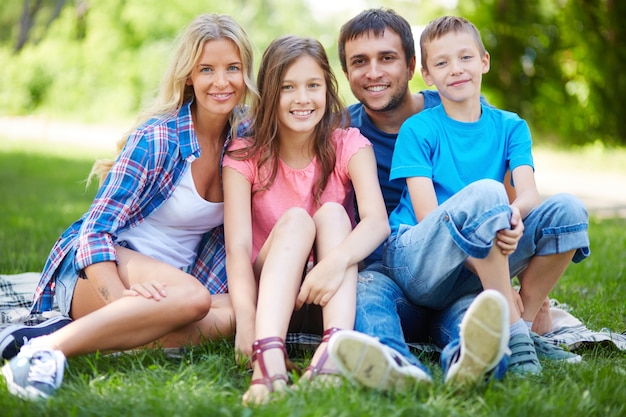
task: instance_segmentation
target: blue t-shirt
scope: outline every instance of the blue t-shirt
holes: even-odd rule
[[[389,175],[391,167],[393,151],[398,134],[393,134],[384,132],[378,129],[367,114],[362,103],[359,102],[348,107],[351,120],[350,126],[358,128],[363,135],[371,142],[375,153],[378,171],[378,177],[386,206],[388,215],[392,212],[400,200],[400,197],[405,184],[404,180],[390,180]],[[441,103],[439,95],[436,90],[424,90],[420,92],[424,97],[424,109],[435,107]]]
[[[398,135],[384,132],[378,129],[367,114],[362,103],[359,102],[348,107],[351,120],[350,126],[358,128],[361,132],[372,144],[377,164],[378,173],[378,177],[386,207],[388,215],[391,213],[400,201],[401,193],[405,186],[405,180],[390,180],[389,175],[391,167],[393,151],[396,141]],[[438,92],[435,90],[425,90],[420,92],[424,97],[424,109],[431,108],[440,104],[441,102]],[[382,245],[364,261],[368,265],[374,261],[382,259]]]
[[[519,166],[528,165],[534,168],[531,150],[532,142],[529,128],[526,122],[514,113],[496,109],[483,104],[481,117],[478,121],[469,123],[456,121],[448,117],[442,105],[421,112],[410,117],[402,126],[399,132],[393,155],[390,179],[405,179],[411,177],[426,177],[432,179],[439,205],[469,184],[481,179],[493,179],[503,183],[505,174],[508,169],[512,171]],[[400,224],[415,225],[417,221],[408,191],[405,187],[398,205],[389,217],[392,234],[396,233]]]

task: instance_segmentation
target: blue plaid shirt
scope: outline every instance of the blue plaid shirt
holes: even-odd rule
[[[183,105],[176,116],[151,119],[131,133],[124,148],[99,189],[88,211],[62,234],[53,247],[43,269],[42,275],[35,292],[32,313],[52,310],[56,283],[56,271],[67,254],[75,250],[75,269],[77,273],[93,263],[117,260],[115,246],[118,233],[134,227],[149,215],[170,197],[188,165],[200,155],[201,151],[194,130],[189,101]],[[212,254],[209,264],[205,263],[208,254],[215,251],[216,242],[223,237],[223,226],[207,232],[202,240],[195,263],[187,271],[197,277],[213,293],[227,292],[224,262],[225,253],[221,244],[221,254]],[[250,129],[250,120],[245,120],[238,128],[238,134],[243,135]],[[230,141],[230,136],[226,141],[225,148]]]

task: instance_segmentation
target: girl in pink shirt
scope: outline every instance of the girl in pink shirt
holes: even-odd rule
[[[235,349],[240,358],[251,357],[254,368],[251,385],[243,398],[244,403],[263,403],[274,390],[284,390],[287,384],[287,357],[284,341],[293,312],[306,304],[321,306],[324,330],[322,341],[302,379],[310,380],[318,375],[336,374],[336,366],[326,354],[327,341],[338,329],[352,329],[354,324],[358,264],[390,234],[386,212],[377,177],[375,158],[371,145],[355,128],[340,128],[348,119],[337,93],[337,84],[322,45],[314,39],[286,36],[273,41],[264,53],[258,77],[260,99],[253,105],[255,138],[234,140],[224,161],[223,177],[225,205],[226,262],[229,290],[236,318]],[[354,214],[354,195],[358,204],[360,221],[356,226]]]

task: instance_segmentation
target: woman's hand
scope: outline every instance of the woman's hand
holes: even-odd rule
[[[122,294],[124,296],[142,296],[148,299],[152,299],[156,301],[159,301],[167,296],[165,289],[166,283],[155,281],[147,281],[147,282],[131,284],[130,288],[124,290]]]

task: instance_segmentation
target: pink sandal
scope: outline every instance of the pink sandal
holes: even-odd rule
[[[306,368],[306,372],[307,371],[311,373],[310,380],[319,375],[340,375],[340,371],[333,369],[329,369],[323,368],[329,356],[326,348],[317,362],[315,366],[311,365]],[[330,340],[331,336],[342,329],[336,327],[332,327],[324,331],[321,343],[326,343]]]
[[[297,370],[297,368],[288,358],[284,340],[279,337],[275,336],[257,340],[253,344],[252,362],[257,361],[262,375],[262,377],[251,381],[250,385],[264,385],[270,393],[274,392],[273,382],[281,380],[280,381],[288,382],[288,376],[285,374],[277,374],[270,377],[264,362],[263,353],[268,350],[273,349],[281,349],[285,358],[286,367],[288,371]]]

